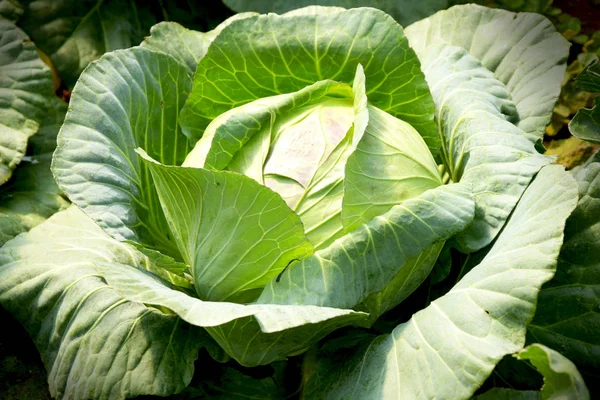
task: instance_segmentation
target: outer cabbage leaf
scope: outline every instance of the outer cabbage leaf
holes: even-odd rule
[[[383,290],[397,274],[401,274],[406,284],[403,288],[404,297],[411,293],[427,275],[429,271],[413,270],[413,258],[436,243],[447,239],[463,229],[472,221],[474,210],[473,196],[468,185],[454,184],[435,188],[395,206],[389,211],[337,240],[330,246],[316,252],[313,256],[291,265],[282,275],[268,284],[258,301],[271,304],[310,304],[341,308],[354,307],[372,294]],[[395,281],[395,285],[402,286],[401,282]],[[371,312],[386,311],[375,309]]]
[[[293,2],[282,0],[273,0],[269,1],[263,0],[223,0],[228,7],[237,12],[248,11],[254,11],[262,13],[266,13],[270,12],[281,13],[289,11],[298,8],[311,5],[330,6],[337,6],[347,8],[366,7],[370,7],[382,10],[396,19],[401,25],[406,26],[414,22],[427,17],[438,11],[448,7],[448,0],[428,0],[416,2],[414,1],[392,0],[297,0]]]
[[[515,357],[521,360],[527,360],[531,362],[537,370],[541,372],[544,377],[544,384],[541,391],[541,398],[550,400],[567,399],[590,400],[590,395],[581,375],[574,364],[568,359],[556,351],[540,344],[531,344],[516,354]]]
[[[433,90],[437,108],[438,129],[445,143],[445,163],[454,180],[460,179],[470,168],[477,196],[477,213],[475,223],[456,239],[458,247],[464,252],[473,252],[489,244],[499,232],[511,210],[533,176],[544,163],[540,157],[532,157],[535,153],[533,146],[542,136],[560,91],[560,84],[565,70],[569,44],[555,29],[549,21],[538,14],[516,13],[473,5],[456,6],[409,26],[406,30],[411,45],[422,60],[428,81]],[[453,58],[443,60],[438,54],[444,45],[457,46],[464,49],[464,54],[457,50],[446,50],[445,56]],[[500,123],[499,118],[512,123],[520,130],[509,127],[507,122]],[[492,132],[499,129],[501,140],[493,136]],[[476,74],[478,79],[471,81],[471,74]],[[488,149],[487,144],[498,144]],[[474,94],[475,104],[470,103]],[[479,133],[483,129],[487,134]]]
[[[517,118],[514,123],[526,133],[526,137],[535,142],[543,135],[550,118],[560,91],[568,55],[569,42],[555,29],[551,22],[540,14],[530,13],[515,13],[500,9],[488,8],[472,4],[453,7],[417,22],[406,28],[406,34],[416,53],[421,57],[430,45],[443,44],[462,47],[481,62],[484,67],[493,72],[495,77],[506,86],[517,109]]]
[[[188,29],[175,22],[165,21],[153,26],[150,30],[150,36],[145,38],[140,46],[151,50],[163,52],[171,55],[180,62],[188,67],[190,74],[194,72],[199,61],[205,54],[210,44],[216,35],[211,32],[200,32]]]
[[[391,17],[376,9],[362,9],[344,10],[339,8],[309,7],[282,15],[271,14],[252,17],[232,22],[216,37],[198,66],[194,79],[194,88],[181,114],[181,123],[184,131],[190,138],[199,139],[211,120],[231,109],[261,98],[297,91],[313,83],[327,79],[348,83],[352,82],[358,64],[363,64],[366,77],[366,92],[372,104],[393,115],[406,121],[418,130],[435,154],[439,146],[432,115],[434,108],[418,59],[410,48],[401,28]]]
[[[255,301],[265,285],[285,268],[291,260],[305,258],[313,253],[313,248],[306,237],[299,217],[285,203],[281,197],[266,187],[243,175],[226,171],[215,171],[199,168],[189,168],[164,166],[148,160],[148,165],[152,174],[164,212],[183,259],[191,268],[197,294],[202,300],[244,302]]]
[[[593,109],[581,108],[569,123],[569,129],[573,135],[580,139],[600,144],[600,101],[597,96],[594,100],[594,105]],[[576,87],[582,90],[598,94],[600,93],[600,62],[596,61],[589,65],[577,76],[576,83]]]
[[[596,154],[585,166],[573,173],[579,185],[579,201],[577,207],[568,220],[565,231],[565,241],[560,254],[555,277],[542,288],[535,316],[528,330],[528,341],[544,344],[559,351],[575,363],[586,379],[591,389],[600,378],[600,306],[600,238],[600,154]]]
[[[21,321],[34,339],[49,372],[50,390],[53,396],[75,398],[122,398],[143,394],[169,395],[179,391],[188,384],[193,373],[193,363],[201,346],[208,346],[209,351],[215,352],[214,343],[203,330],[190,326],[170,311],[174,311],[191,324],[211,327],[219,332],[235,326],[246,334],[252,325],[252,335],[236,337],[228,335],[225,340],[241,348],[233,350],[241,363],[251,365],[270,362],[301,351],[336,328],[365,320],[366,314],[351,311],[307,306],[247,306],[231,303],[203,302],[186,294],[146,271],[153,260],[129,245],[113,239],[73,205],[65,211],[58,213],[39,226],[7,243],[0,252],[0,303]],[[259,348],[256,344],[264,335],[266,346]]]
[[[442,156],[453,181],[472,182],[477,204],[475,222],[455,239],[465,253],[475,251],[490,243],[500,230],[528,184],[540,168],[552,160],[548,157],[541,156],[536,150],[534,141],[530,140],[521,129],[510,122],[515,115],[515,108],[511,100],[511,96],[505,86],[464,49],[457,46],[430,46],[422,57],[426,76],[433,89],[434,99],[439,106],[438,113],[439,130],[443,138]]]
[[[577,203],[577,188],[574,179],[559,166],[548,166],[542,170],[524,194],[504,229],[483,261],[466,275],[451,291],[417,313],[407,322],[397,326],[391,334],[380,336],[370,341],[363,341],[353,353],[346,348],[342,354],[327,354],[319,360],[305,387],[304,397],[312,399],[327,398],[342,398],[421,399],[437,398],[467,399],[480,386],[503,356],[520,350],[525,342],[526,327],[534,312],[537,295],[542,284],[553,275],[562,240],[565,221]]]
[[[190,381],[193,374],[193,363],[202,345],[210,345],[211,341],[202,330],[189,326],[174,314],[126,300],[107,284],[93,264],[100,262],[116,262],[123,266],[142,266],[152,261],[128,245],[115,241],[76,207],[72,207],[56,214],[29,232],[10,241],[0,250],[0,303],[22,323],[33,339],[47,368],[50,391],[53,397],[77,399],[100,398],[121,399],[143,394],[169,395],[182,390]]]
[[[82,75],[72,94],[69,111],[59,134],[57,148],[53,158],[52,170],[59,186],[68,196],[72,202],[78,205],[112,236],[120,240],[132,240],[155,248],[172,256],[178,257],[176,245],[168,235],[168,225],[165,219],[148,169],[134,151],[140,146],[153,158],[164,164],[180,165],[192,146],[178,127],[178,114],[192,84],[188,69],[169,55],[138,47],[109,53],[90,65]]]
[[[11,176],[12,172],[26,153],[28,138],[36,133],[47,106],[47,102],[54,96],[51,71],[39,57],[34,44],[30,41],[26,34],[9,21],[0,18],[0,185],[5,183]]]
[[[204,56],[210,45],[214,39],[222,29],[233,21],[255,15],[249,12],[237,14],[223,22],[213,30],[208,32],[200,32],[188,29],[175,22],[165,21],[154,25],[150,30],[151,35],[145,38],[140,46],[156,51],[160,51],[171,55],[179,61],[187,66],[191,73],[194,73],[199,62]]]

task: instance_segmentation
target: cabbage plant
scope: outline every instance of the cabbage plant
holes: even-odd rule
[[[231,359],[245,367],[265,365],[312,351],[301,389],[304,398],[470,398],[503,356],[521,351],[541,284],[553,277],[566,219],[577,203],[577,184],[571,176],[535,150],[560,89],[568,45],[547,20],[536,14],[517,14],[470,5],[452,8],[403,28],[384,12],[370,8],[307,7],[282,14],[239,13],[208,33],[192,31],[172,22],[159,23],[140,46],[108,53],[85,69],[75,87],[52,161],[53,176],[73,205],[0,249],[0,300],[24,325],[34,339],[48,371],[51,394],[58,398],[123,398],[143,394],[172,395],[189,385],[201,347],[219,362]],[[342,358],[326,345],[316,354],[316,343],[341,327],[371,327],[383,313],[399,305],[428,278],[444,246],[468,253],[484,249],[488,254],[449,291],[386,335],[365,338]]]

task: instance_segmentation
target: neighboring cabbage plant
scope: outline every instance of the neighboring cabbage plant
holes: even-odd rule
[[[50,69],[39,56],[36,47],[26,34],[11,22],[2,18],[2,11],[17,10],[12,2],[0,4],[0,245],[39,224],[55,212],[68,206],[68,202],[62,197],[50,171],[50,164],[56,144],[56,136],[65,116],[67,105],[53,94],[53,77]]]
[[[52,74],[46,64],[40,59],[35,46],[24,32],[12,23],[0,17],[0,185],[6,183],[12,175],[13,171],[24,157],[27,149],[28,139],[38,131],[41,121],[48,106],[47,104],[53,96],[52,81]]]
[[[208,33],[190,31],[174,23],[158,23],[141,46],[108,53],[85,69],[75,87],[53,158],[52,170],[59,185],[74,205],[0,249],[0,302],[24,324],[36,343],[48,370],[51,395],[61,398],[123,398],[142,394],[171,395],[188,386],[199,350],[203,347],[219,362],[230,358],[247,367],[267,364],[301,354],[335,330],[349,326],[369,327],[385,312],[403,302],[428,277],[445,243],[470,253],[494,243],[486,258],[450,291],[388,335],[372,337],[350,356],[327,358],[327,352],[312,353],[314,364],[303,377],[304,398],[469,398],[503,356],[521,350],[540,286],[553,276],[566,219],[577,203],[577,185],[573,178],[535,150],[559,92],[568,45],[543,17],[464,5],[432,16],[404,30],[389,15],[372,8],[307,7],[281,15],[238,14]],[[484,35],[479,29],[497,29],[514,23],[506,37]]]

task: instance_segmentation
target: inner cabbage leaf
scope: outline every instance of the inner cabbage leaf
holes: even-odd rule
[[[245,176],[233,172],[160,165],[140,151],[152,174],[165,216],[183,259],[191,268],[197,295],[201,300],[228,301],[247,303],[255,300],[268,282],[277,275],[293,260],[303,259],[313,253],[313,248],[306,237],[300,220],[276,193]]]
[[[329,79],[349,84],[354,80],[357,64],[363,64],[366,78],[366,93],[373,105],[411,124],[424,138],[433,153],[437,153],[439,142],[433,122],[434,106],[418,60],[411,49],[400,25],[382,11],[371,8],[344,9],[333,7],[307,7],[281,15],[271,14],[254,16],[233,21],[215,38],[196,70],[193,89],[181,113],[181,124],[184,132],[189,138],[200,139],[209,122],[231,109],[259,99],[298,91],[313,83]]]
[[[247,175],[280,194],[292,210],[300,216],[309,239],[316,248],[324,248],[343,233],[341,215],[345,164],[353,149],[354,137],[360,134],[353,129],[355,119],[363,118],[363,113],[354,111],[355,96],[364,96],[364,86],[361,93],[354,91],[349,85],[331,81],[321,81],[294,93],[261,99],[230,111],[214,120],[208,127],[204,136],[185,160],[182,166],[224,168]],[[360,67],[357,76],[362,76]]]

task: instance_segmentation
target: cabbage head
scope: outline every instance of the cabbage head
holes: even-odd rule
[[[73,205],[0,249],[0,302],[22,322],[33,337],[47,367],[51,394],[59,398],[124,398],[142,394],[169,395],[183,390],[191,381],[198,352],[204,347],[214,360],[236,362],[247,368],[279,362],[310,350],[312,365],[302,377],[304,398],[470,398],[503,356],[520,351],[524,344],[526,326],[533,315],[537,293],[554,271],[566,218],[577,202],[577,186],[572,177],[535,150],[559,92],[567,54],[567,42],[540,15],[512,13],[470,5],[453,7],[403,29],[392,17],[374,8],[307,7],[282,14],[239,13],[210,32],[195,32],[171,22],[158,23],[140,46],[110,52],[87,67],[76,84],[53,158],[52,172]],[[316,356],[314,345],[334,331],[371,327],[383,313],[401,304],[429,277],[444,247],[471,253],[486,248],[487,256],[448,292],[385,335],[368,337],[350,357]]]

